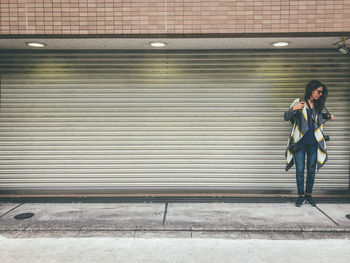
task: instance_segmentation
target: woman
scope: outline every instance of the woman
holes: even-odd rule
[[[295,204],[299,208],[305,201],[314,207],[316,204],[312,198],[312,192],[315,176],[316,164],[317,166],[317,171],[324,165],[328,158],[326,148],[326,141],[322,130],[324,121],[330,120],[334,120],[335,116],[328,113],[321,113],[325,107],[325,103],[328,93],[326,86],[317,80],[312,80],[306,85],[304,99],[296,99],[284,114],[285,121],[292,121],[293,127],[288,142],[288,146],[286,152],[287,163],[286,172],[296,163],[296,178],[298,193],[298,197]],[[305,152],[307,155],[307,170],[306,191],[304,191],[304,180]]]

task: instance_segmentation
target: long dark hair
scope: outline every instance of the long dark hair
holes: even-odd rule
[[[314,101],[314,106],[315,110],[319,113],[323,110],[328,95],[328,91],[326,86],[319,81],[315,80],[312,80],[306,85],[304,99],[305,101],[309,99],[310,99],[311,96],[313,91],[320,87],[323,87],[322,95],[318,98],[320,99]]]

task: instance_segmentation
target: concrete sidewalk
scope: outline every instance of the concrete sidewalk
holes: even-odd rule
[[[270,239],[325,239],[329,238],[350,239],[350,220],[346,217],[350,212],[350,204],[318,204],[316,208],[306,204],[299,208],[295,207],[292,203],[143,203],[0,203],[0,235],[9,238],[65,237],[106,237],[129,238],[206,238],[249,239],[255,238]],[[35,213],[30,219],[18,220],[13,217],[23,213]]]
[[[350,220],[346,218],[350,211],[350,204],[319,204],[317,208],[305,205],[300,208],[295,207],[292,203],[0,203],[0,262],[5,263],[34,262],[38,263],[59,262],[118,262],[187,263],[258,262],[285,263],[304,262],[310,263],[347,262],[350,257]],[[18,220],[13,217],[23,213],[34,213],[30,219]]]

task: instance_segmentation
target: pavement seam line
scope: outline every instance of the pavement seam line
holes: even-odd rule
[[[315,206],[317,209],[329,219],[338,226],[341,226],[329,216],[322,210],[317,206]]]
[[[1,215],[0,216],[1,217],[5,216],[7,214],[16,209],[20,206],[24,204],[25,203],[22,203],[17,206],[13,208],[5,213]]]
[[[84,226],[84,223],[80,228],[75,236],[75,238],[77,238]]]
[[[138,229],[137,225],[136,228],[134,230],[133,238],[137,237],[136,236],[136,233]]]
[[[168,207],[168,203],[165,203],[165,207],[163,219],[162,225],[164,226],[165,224],[167,212]]]
[[[26,232],[29,227],[28,225],[27,227],[26,227],[20,231],[20,233],[15,237],[17,238],[24,232]]]

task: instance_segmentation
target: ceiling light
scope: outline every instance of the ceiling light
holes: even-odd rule
[[[45,43],[35,42],[26,42],[26,46],[27,45],[31,47],[34,47],[39,48],[44,47],[47,45]]]
[[[338,49],[338,51],[340,51],[343,55],[344,53],[344,55],[349,53],[349,49],[348,48],[344,46],[340,46]]]
[[[153,47],[163,47],[167,45],[167,43],[165,42],[150,42],[149,44]]]
[[[289,45],[291,43],[289,42],[281,41],[283,42],[275,42],[271,44],[275,47],[284,47]]]
[[[347,37],[343,37],[341,41],[342,41],[342,45],[340,46],[338,46],[338,51],[339,51],[343,54],[345,55],[349,53],[349,50],[346,46]],[[338,44],[340,42],[339,40]]]

